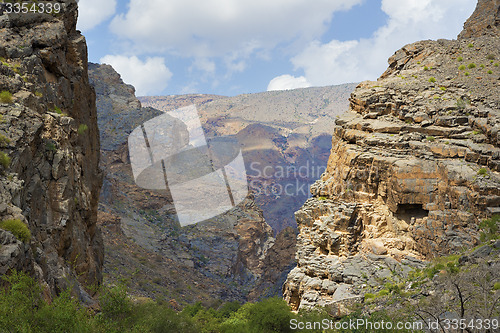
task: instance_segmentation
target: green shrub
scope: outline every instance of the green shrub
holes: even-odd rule
[[[54,112],[56,112],[58,114],[62,115],[63,112],[62,112],[61,108],[60,108],[56,106],[54,106]]]
[[[371,293],[366,293],[364,296],[365,301],[371,299],[375,298],[376,296],[375,294]]]
[[[380,296],[380,297],[388,295],[390,293],[389,290],[385,289],[383,289],[378,292],[378,296]]]
[[[432,78],[429,78],[429,82],[433,83],[437,81],[436,80],[434,77],[430,77]]]
[[[471,43],[469,43],[468,46],[469,48],[473,48],[475,46]]]
[[[9,142],[10,144],[10,139],[5,136],[1,134],[0,135],[0,146],[4,146],[8,144]]]
[[[470,74],[467,72],[464,73],[465,76],[469,76]]]
[[[463,62],[463,57],[459,56],[457,59],[457,61],[461,62],[462,60]]]
[[[485,168],[480,168],[477,173],[478,175],[482,175],[483,176],[488,174],[488,170]]]
[[[487,74],[488,73],[489,74],[493,74],[493,71],[492,70],[488,70]]]
[[[21,221],[22,220],[16,219],[8,219],[10,220],[5,220],[1,222],[0,223],[0,228],[9,231],[19,240],[25,243],[29,242],[31,238],[31,234],[26,224]]]
[[[426,66],[424,66],[424,70],[427,71],[430,69]]]
[[[88,129],[88,126],[85,124],[80,124],[78,129],[78,133],[79,135],[83,135]]]
[[[8,91],[3,91],[1,92],[0,93],[0,100],[2,103],[11,104],[13,101],[12,97],[13,97],[12,93],[11,93]]]
[[[294,317],[285,301],[279,297],[272,297],[257,303],[249,309],[249,325],[258,332],[292,332],[290,325],[290,320]]]
[[[494,66],[495,67],[499,67],[499,63],[495,63]]]
[[[476,65],[474,63],[470,63],[467,67],[470,69],[476,68]]]
[[[11,160],[9,156],[5,153],[4,152],[0,152],[0,164],[4,167],[2,168],[7,169],[9,166],[11,162]]]
[[[480,235],[480,240],[483,242],[488,241],[492,239],[496,239],[500,238],[499,232],[498,225],[500,222],[500,215],[498,214],[497,214],[488,219],[483,220],[479,225],[479,228],[483,230]]]
[[[466,69],[465,65],[461,65],[457,68],[460,70],[465,70]]]
[[[496,282],[493,287],[493,290],[500,290],[500,282]]]
[[[489,56],[488,54],[486,58],[489,60],[494,60],[495,58],[496,57],[492,54],[489,54]]]
[[[427,136],[426,139],[431,142],[434,142],[435,140],[436,139],[432,136]]]
[[[480,68],[485,68],[485,65],[484,64],[480,64]]]

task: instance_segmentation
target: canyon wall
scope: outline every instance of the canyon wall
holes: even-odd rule
[[[24,270],[34,274],[44,286],[48,297],[69,287],[84,301],[90,301],[84,286],[97,285],[102,281],[103,246],[100,232],[96,226],[98,198],[102,180],[99,164],[99,140],[94,89],[89,85],[87,70],[87,50],[85,38],[76,30],[77,12],[77,1],[60,1],[62,10],[59,14],[33,13],[7,14],[2,4],[0,20],[0,89],[3,97],[0,104],[0,131],[2,138],[3,163],[0,178],[0,220],[16,220],[27,225],[31,233],[31,240],[23,242],[17,239],[8,231],[0,230],[2,245],[0,249],[0,273],[4,274],[13,269]]]
[[[389,59],[389,69],[375,82],[366,81],[360,84],[351,96],[349,110],[337,120],[334,128],[333,145],[326,173],[310,188],[313,195],[295,215],[299,230],[296,255],[297,266],[289,275],[283,289],[285,299],[295,310],[319,305],[328,307],[333,315],[347,314],[352,303],[362,301],[365,288],[382,284],[406,275],[413,267],[422,267],[423,261],[478,245],[479,223],[484,219],[500,212],[500,67],[500,40],[498,32],[499,1],[479,1],[476,11],[468,21],[458,40],[423,41],[404,46]]]

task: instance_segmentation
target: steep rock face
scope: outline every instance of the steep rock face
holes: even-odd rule
[[[459,38],[480,37],[484,35],[495,36],[500,36],[500,0],[479,0],[476,8],[473,14],[464,24],[464,30],[460,33]]]
[[[269,267],[264,264],[271,247],[275,253],[281,251],[275,247],[273,233],[251,196],[230,211],[203,222],[181,228],[177,221],[175,208],[169,191],[149,190],[138,187],[133,179],[127,142],[128,135],[138,126],[164,112],[151,108],[143,108],[135,96],[133,87],[126,85],[111,66],[91,64],[89,72],[90,82],[96,87],[98,120],[101,125],[101,164],[104,171],[104,185],[101,193],[99,209],[99,223],[102,227],[106,249],[106,256],[104,265],[105,283],[114,283],[132,275],[137,276],[130,281],[129,288],[134,295],[170,300],[175,304],[199,301],[209,304],[219,300],[229,301],[234,300],[244,301],[250,298],[257,298],[263,293],[258,290],[248,293],[257,285]],[[215,98],[215,96],[195,96],[191,98],[182,95],[175,104],[176,108]],[[185,124],[178,122],[170,132],[182,133],[186,132]],[[274,289],[279,276],[273,276],[265,279]]]
[[[101,175],[98,168],[99,158],[99,144],[94,91],[88,82],[87,69],[87,51],[84,37],[76,30],[77,6],[75,1],[61,2],[62,11],[60,15],[38,14],[4,14],[0,16],[0,90],[12,93],[12,101],[3,100],[0,106],[1,121],[0,133],[9,139],[2,141],[2,149],[12,161],[2,172],[0,186],[0,220],[18,219],[27,224],[32,234],[31,242],[21,246],[2,231],[2,257],[16,245],[18,249],[10,253],[10,260],[2,261],[2,273],[11,268],[35,271],[37,277],[53,294],[70,286],[82,297],[86,295],[81,286],[100,284],[102,277],[103,247],[100,233],[96,226],[98,196],[101,184]]]
[[[296,258],[298,265],[289,275],[284,287],[284,298],[296,309],[318,305],[329,306],[334,315],[346,314],[349,303],[361,300],[364,286],[374,286],[405,275],[411,267],[420,267],[423,260],[474,246],[478,241],[480,220],[500,212],[500,95],[499,80],[500,38],[490,34],[488,28],[481,37],[419,42],[405,46],[389,59],[390,66],[377,82],[362,82],[350,97],[350,110],[338,119],[334,129],[333,146],[326,173],[311,188],[313,197],[295,214],[299,229]],[[497,4],[494,10],[489,12],[489,19],[500,9]],[[480,1],[478,9],[487,2]]]

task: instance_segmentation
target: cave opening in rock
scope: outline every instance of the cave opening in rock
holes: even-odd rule
[[[401,219],[407,222],[407,223],[410,222],[412,217],[415,217],[416,219],[423,218],[428,216],[429,211],[424,209],[422,204],[398,204],[397,210],[395,216],[399,219]]]

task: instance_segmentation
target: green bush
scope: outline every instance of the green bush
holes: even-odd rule
[[[435,140],[436,139],[432,136],[427,136],[426,139],[431,142],[434,142]]]
[[[0,101],[3,103],[11,104],[13,101],[12,97],[13,97],[12,93],[11,93],[7,91],[1,91],[0,94]]]
[[[0,152],[0,164],[4,167],[2,168],[7,169],[9,167],[11,160],[9,156],[5,153],[4,152]]]
[[[88,126],[85,124],[80,124],[78,129],[78,133],[79,135],[83,135],[88,129]]]
[[[0,135],[0,146],[4,146],[8,144],[9,142],[10,144],[10,139],[5,136],[1,134]]]
[[[63,112],[62,112],[61,108],[60,108],[56,106],[54,106],[54,112],[56,112],[58,114],[62,115]]]
[[[488,73],[489,74],[493,74],[493,71],[492,70],[488,70],[487,74]]]
[[[477,173],[479,175],[484,176],[488,174],[488,170],[485,168],[480,168]]]
[[[460,70],[465,70],[466,69],[465,65],[461,65],[457,68]]]
[[[483,231],[480,235],[480,240],[483,242],[488,241],[492,239],[496,239],[500,238],[498,226],[498,223],[500,223],[500,215],[496,214],[489,219],[485,219],[479,224],[479,228],[483,230]]]
[[[465,76],[469,76],[470,74],[467,72],[464,73]]]
[[[430,77],[432,78],[429,78],[429,82],[433,83],[437,81],[436,80],[434,77]]]
[[[494,60],[495,58],[496,57],[492,54],[489,54],[489,56],[488,54],[486,58],[489,60]]]
[[[38,332],[42,333],[85,332],[105,332],[97,327],[97,321],[87,314],[87,311],[74,300],[70,295],[68,291],[62,292],[58,297],[54,298],[50,305],[42,299],[42,291],[39,284],[32,278],[21,272],[12,271],[9,275],[1,276],[8,284],[10,288],[4,289],[0,292],[0,332]]]
[[[470,63],[467,67],[470,69],[476,68],[476,64],[472,63]]]
[[[457,61],[461,62],[462,60],[463,62],[463,57],[459,56],[457,59]]]
[[[424,70],[427,71],[430,69],[426,66],[424,66]]]
[[[469,43],[468,46],[469,48],[473,48],[475,46],[471,43]]]
[[[22,220],[16,219],[8,219],[10,220],[5,220],[1,222],[0,223],[0,228],[9,231],[19,240],[25,243],[29,242],[31,238],[31,234],[26,224],[21,221]]]
[[[278,297],[273,297],[257,303],[249,309],[249,323],[252,328],[256,329],[257,332],[292,332],[290,325],[290,320],[294,317],[285,301]]]
[[[494,66],[495,67],[499,67],[499,63],[495,63]]]

